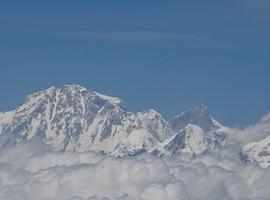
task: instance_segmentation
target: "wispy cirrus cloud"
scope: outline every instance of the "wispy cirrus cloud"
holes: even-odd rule
[[[259,6],[263,7],[268,6],[270,7],[270,1],[268,0],[246,0],[244,1],[247,5],[254,6]]]
[[[169,29],[165,26],[154,24],[150,25],[149,22],[143,25],[134,25],[132,26],[126,22],[122,19],[108,19],[106,18],[101,20],[102,24],[98,24],[92,19],[87,20],[83,23],[77,23],[78,21],[65,22],[61,21],[54,21],[48,20],[44,22],[33,19],[23,18],[25,19],[9,18],[0,18],[0,22],[4,24],[13,30],[24,31],[24,28],[31,32],[40,33],[59,36],[59,35],[71,37],[75,38],[90,39],[117,40],[162,40],[160,41],[169,40],[179,40],[186,41],[201,40],[203,36],[196,34],[171,28]]]
[[[86,38],[106,39],[111,40],[200,40],[201,38],[200,36],[186,33],[170,32],[159,31],[137,30],[132,30],[128,31],[124,30],[112,31],[101,31],[81,30],[70,30],[72,31],[67,31],[59,32],[68,36]]]
[[[253,15],[261,17],[260,18],[260,20],[267,21],[269,22],[270,12],[270,1],[268,0],[245,0],[240,2],[244,5]]]

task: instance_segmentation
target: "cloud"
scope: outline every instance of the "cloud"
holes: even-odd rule
[[[125,30],[112,31],[110,30],[106,31],[102,31],[80,30],[74,30],[58,31],[57,33],[72,37],[78,37],[84,39],[90,39],[115,40],[146,40],[153,41],[157,40],[166,41],[175,40],[196,41],[201,40],[201,37],[196,35],[186,33],[170,32],[155,31],[151,31],[140,29],[138,30],[131,30],[129,31]]]
[[[270,112],[267,113],[262,117],[260,121],[263,122],[267,122],[268,121],[269,123],[270,119]]]
[[[268,184],[270,177],[270,168],[262,169],[254,165],[246,165],[240,162],[231,148],[225,149],[219,152],[215,152],[201,155],[192,160],[184,159],[180,156],[173,158],[168,157],[158,158],[148,155],[143,155],[135,158],[123,159],[118,159],[94,153],[87,152],[83,153],[73,152],[54,152],[37,140],[34,140],[29,142],[20,144],[0,152],[0,199],[11,200],[46,200],[50,199],[67,200],[162,200],[177,200],[181,199],[188,200],[235,199],[242,199],[255,198],[267,199],[270,195]]]
[[[251,142],[259,141],[267,137],[270,133],[270,124],[268,120],[267,119],[269,116],[267,113],[259,122],[242,129],[235,128],[229,129],[228,128],[228,132],[226,134],[228,139],[233,143],[237,143],[243,146],[244,145]]]
[[[28,32],[29,30],[52,35],[57,35],[66,36],[74,38],[89,39],[114,40],[133,40],[137,41],[140,40],[147,41],[145,40],[155,41],[159,40],[163,41],[174,40],[197,41],[202,39],[201,35],[173,30],[160,30],[160,28],[156,27],[149,28],[141,25],[131,28],[129,24],[127,24],[120,19],[106,19],[102,20],[106,28],[101,29],[94,26],[93,25],[93,29],[88,27],[92,25],[97,23],[97,21],[93,21],[89,19],[88,22],[80,23],[75,23],[71,20],[65,25],[62,24],[65,22],[61,22],[50,20],[40,22],[32,18],[5,18],[1,20],[1,21],[16,30],[22,31],[23,30],[21,26],[23,24],[24,29],[26,26]],[[114,25],[112,30],[112,22]]]
[[[244,2],[249,6],[254,8],[259,7],[263,8],[264,6],[264,8],[270,6],[270,4],[269,0],[245,0],[242,2]]]

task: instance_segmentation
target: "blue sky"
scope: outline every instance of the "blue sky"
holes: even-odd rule
[[[197,104],[204,103],[208,106],[211,113],[220,121],[228,125],[245,125],[255,121],[262,115],[270,110],[270,2],[266,0],[257,1],[249,0],[203,1],[187,0],[169,1],[159,0],[135,1],[119,0],[111,1],[107,0],[51,1],[0,1],[0,111],[7,111],[20,103],[26,95],[53,85],[59,85],[76,83],[100,92],[119,97],[127,102],[128,108],[132,111],[139,111],[149,108],[153,108],[159,111],[168,119],[172,116]]]

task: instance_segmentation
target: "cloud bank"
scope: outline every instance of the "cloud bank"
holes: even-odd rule
[[[229,147],[217,152],[203,154],[193,159],[180,156],[172,158],[167,157],[159,158],[149,155],[142,155],[136,158],[118,159],[95,153],[59,152],[54,152],[37,139],[28,142],[19,144],[9,149],[0,152],[0,199],[11,200],[47,200],[51,199],[66,200],[170,200],[188,199],[186,200],[237,199],[267,199],[270,195],[268,184],[270,177],[270,169],[262,169],[254,165],[246,165],[239,161],[236,153],[238,150],[233,147]]]

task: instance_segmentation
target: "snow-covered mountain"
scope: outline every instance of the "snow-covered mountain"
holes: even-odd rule
[[[191,110],[186,112],[180,113],[182,114],[177,115],[172,119],[169,122],[174,132],[178,132],[180,130],[184,128],[189,124],[195,124],[197,125],[206,132],[219,129],[223,127],[220,123],[211,116],[208,111],[206,106],[202,104],[198,106],[197,106]]]
[[[165,140],[160,144],[158,149],[159,151],[159,155],[164,155],[162,154],[169,155],[175,155],[179,153],[187,153],[193,155],[197,155],[202,153],[208,149],[208,142],[204,134],[204,132],[199,126],[190,124],[185,127],[185,128],[181,130],[176,134],[170,137]]]
[[[247,163],[257,163],[260,167],[265,168],[269,166],[270,164],[270,134],[269,136],[262,140],[257,142],[252,142],[247,144],[242,148],[242,152],[240,154],[242,160]]]
[[[244,130],[242,134],[246,136],[247,140],[244,143],[241,148],[240,157],[243,162],[248,163],[254,163],[259,165],[260,167],[265,168],[269,166],[270,166],[270,113],[268,113],[262,117],[258,122],[250,126],[245,129]]]
[[[226,128],[209,114],[207,107],[202,104],[195,107],[191,111],[182,112],[181,114],[177,115],[169,121],[169,123],[174,133],[175,134],[171,137],[177,140],[181,135],[187,135],[184,133],[189,132],[194,135],[190,138],[194,138],[198,143],[196,148],[208,149],[208,150],[212,151],[220,147],[225,145],[226,141],[225,140],[225,136],[224,132]],[[178,151],[178,148],[172,151]],[[193,152],[195,155],[199,153]],[[186,138],[185,136],[180,137]],[[200,141],[197,140],[200,138]],[[167,150],[164,151],[167,152]],[[204,151],[200,152],[201,153]]]
[[[167,154],[169,155],[185,151],[194,154],[199,154],[208,149],[213,149],[212,146],[220,143],[219,139],[224,137],[217,134],[218,130],[222,129],[222,125],[209,115],[205,106],[199,106],[190,111],[178,115],[168,122],[163,118],[161,114],[151,109],[142,112],[132,113],[127,110],[123,101],[117,98],[104,95],[77,85],[66,85],[62,87],[53,87],[33,94],[27,97],[23,103],[15,109],[8,112],[0,113],[0,129],[1,143],[2,147],[24,141],[30,140],[35,137],[40,137],[47,144],[60,151],[97,151],[111,154],[117,156],[135,155],[144,152],[159,152],[159,155]]]

